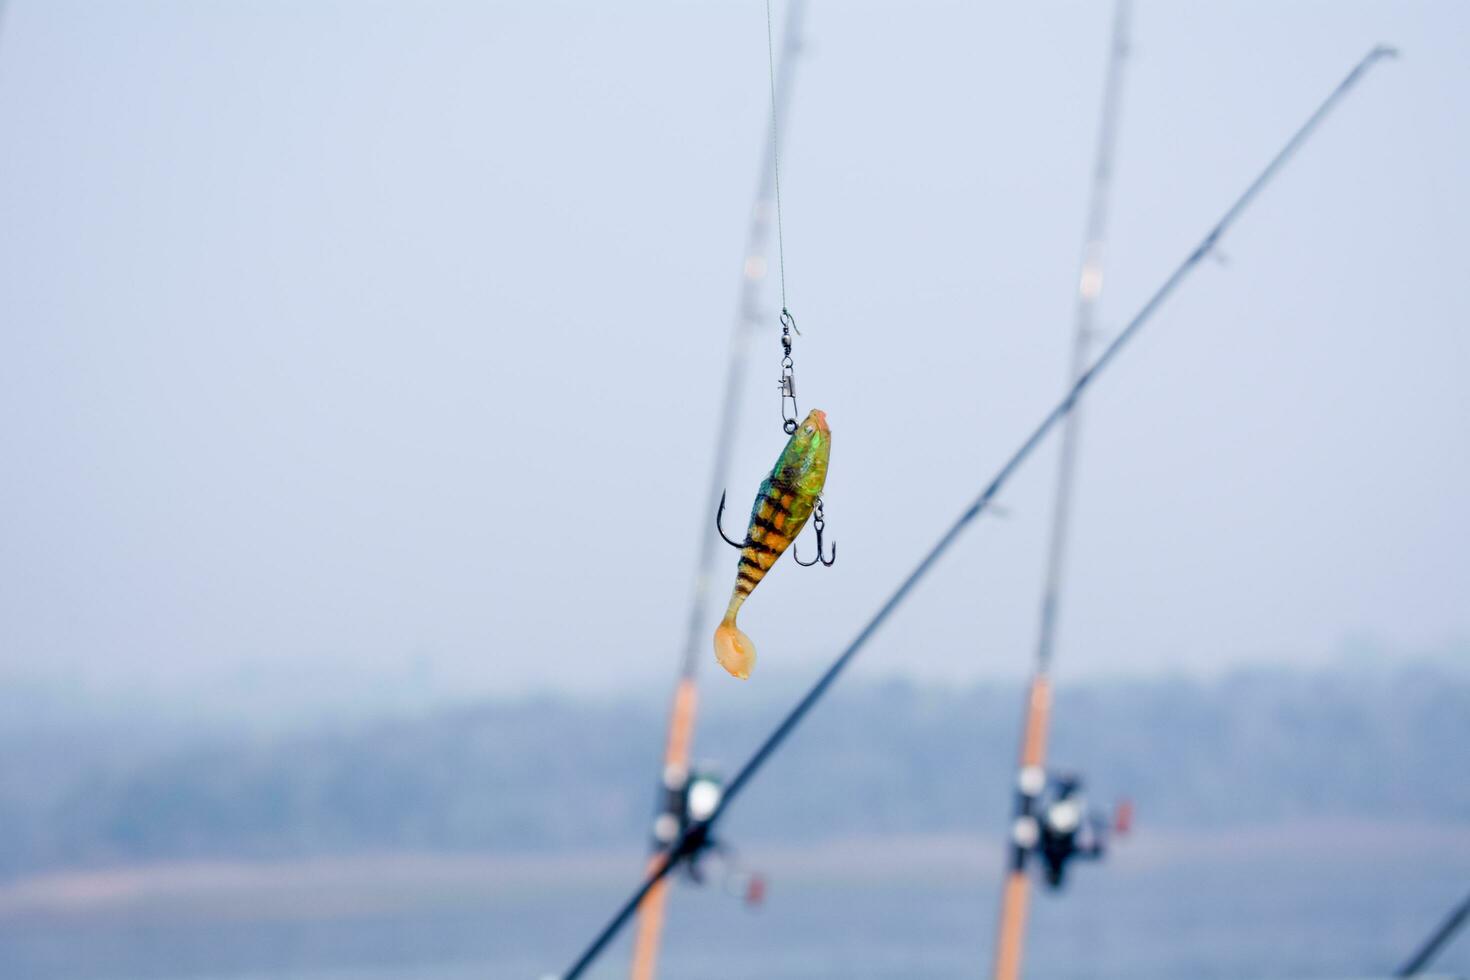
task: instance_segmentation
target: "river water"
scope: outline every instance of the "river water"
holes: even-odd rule
[[[0,885],[0,977],[39,980],[243,980],[247,978],[413,980],[544,977],[564,968],[629,889],[638,855],[600,854],[357,857],[276,864],[198,864],[43,877]],[[1080,865],[1064,894],[1037,894],[1030,923],[1025,972],[1032,978],[1312,978],[1386,976],[1470,888],[1470,826],[1302,825],[1190,834],[1142,831],[1117,846],[1105,866]],[[703,887],[681,882],[672,897],[662,976],[716,980],[911,980],[986,977],[998,887],[999,849],[993,839],[936,837],[831,841],[806,847],[751,847],[740,864],[765,871],[770,885],[763,906],[750,910],[736,893],[742,879],[712,864]],[[1462,936],[1435,965],[1439,973],[1470,976],[1470,937]],[[590,975],[626,976],[629,942],[624,935]]]

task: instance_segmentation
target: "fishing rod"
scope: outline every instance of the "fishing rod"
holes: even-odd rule
[[[726,484],[745,385],[752,336],[765,320],[761,308],[761,288],[766,277],[774,200],[774,143],[777,131],[783,129],[800,42],[800,29],[805,13],[805,0],[789,0],[778,67],[773,69],[772,124],[765,135],[761,169],[747,231],[737,311],[731,337],[722,405],[718,421],[705,514],[713,510]],[[690,599],[685,639],[669,716],[653,836],[655,850],[674,842],[687,819],[690,761],[697,709],[697,674],[701,651],[708,648],[703,634],[716,553],[714,537],[702,533]],[[667,898],[666,884],[660,880],[641,904],[631,970],[632,980],[652,980],[655,973]],[[652,872],[656,856],[648,867]]]
[[[1470,917],[1470,895],[1467,895],[1436,930],[1425,941],[1420,947],[1394,974],[1398,977],[1409,977],[1420,973],[1438,954]]]
[[[1221,237],[1345,95],[1374,63],[1397,52],[1381,45],[1368,52],[1309,117],[1088,368],[1080,374],[1060,402],[1056,404],[888,598],[841,653],[756,750],[730,783],[709,817],[688,827],[673,844],[656,856],[646,877],[561,978],[573,980],[581,975],[630,918],[645,895],[686,855],[695,852],[708,838],[710,831],[733,801],[877,631],[968,526],[984,510],[1055,425],[1074,409],[1079,396],[1109,365],[1183,281],[1215,247]]]
[[[995,947],[994,970],[995,980],[1015,980],[1019,976],[1029,898],[1026,858],[1044,843],[1043,821],[1051,809],[1038,806],[1047,786],[1046,755],[1051,713],[1050,674],[1067,546],[1081,413],[1078,409],[1067,414],[1060,436],[1059,464],[1040,613],[1035,666],[1026,696],[1011,825],[1008,864],[1003,884]],[[1085,368],[1094,333],[1095,313],[1103,282],[1103,262],[1123,68],[1128,51],[1129,0],[1118,0],[1115,6],[1109,58],[1106,73],[1075,310],[1069,378],[1074,384]]]

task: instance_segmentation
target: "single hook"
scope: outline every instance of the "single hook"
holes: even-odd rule
[[[716,518],[716,527],[718,532],[726,543],[737,549],[743,549],[750,544],[748,537],[744,542],[737,542],[730,539],[723,530],[721,520],[726,501],[727,491],[722,493],[722,495]]]
[[[823,556],[824,518],[822,508],[822,500],[818,498],[813,523],[817,538],[817,557],[809,562],[802,562],[797,554],[794,541],[792,545],[793,560],[798,564],[804,567],[811,567],[819,563],[830,568],[835,563],[836,555],[836,546],[834,541],[832,545],[830,559]]]

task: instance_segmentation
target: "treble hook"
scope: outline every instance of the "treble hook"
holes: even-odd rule
[[[831,567],[835,563],[836,555],[836,545],[833,541],[830,560],[823,556],[824,517],[822,500],[819,496],[816,506],[813,522],[817,538],[818,553],[816,558],[809,562],[802,562],[797,554],[794,541],[792,545],[793,560],[804,567],[810,567],[820,563],[825,566]]]
[[[750,544],[748,537],[744,542],[737,542],[730,539],[723,530],[721,522],[722,515],[725,508],[727,490],[722,495],[716,518],[716,527],[718,532],[725,542],[738,549],[743,549]]]

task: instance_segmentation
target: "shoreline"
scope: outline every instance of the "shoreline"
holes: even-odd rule
[[[135,865],[107,869],[46,871],[0,883],[0,924],[35,918],[59,919],[104,916],[228,919],[317,918],[387,913],[447,902],[502,902],[524,893],[621,889],[643,864],[640,850],[630,848],[524,853],[387,852],[277,860],[205,860]],[[1274,856],[1321,865],[1345,855],[1392,864],[1419,859],[1470,864],[1470,823],[1348,819],[1333,818],[1223,829],[1140,828],[1115,844],[1111,860],[1120,873],[1144,874],[1186,860],[1201,866]],[[996,836],[976,833],[841,837],[807,844],[753,843],[740,848],[742,862],[753,867],[778,868],[789,882],[962,881],[999,873],[1004,846]]]

